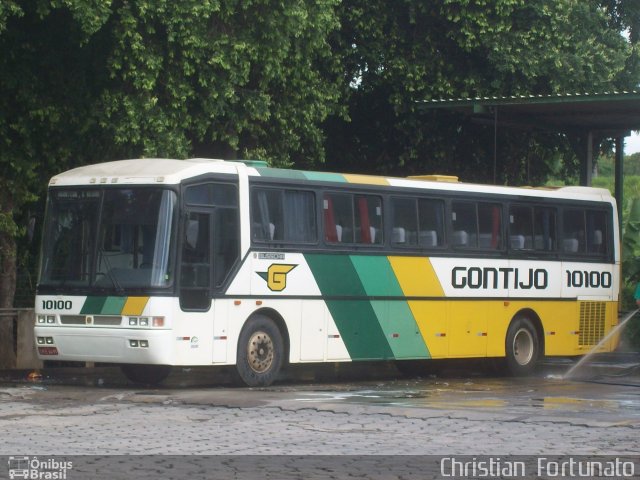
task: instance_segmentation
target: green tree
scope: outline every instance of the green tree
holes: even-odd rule
[[[328,123],[328,155],[353,170],[405,174],[420,172],[458,172],[463,179],[492,181],[494,145],[493,128],[474,125],[446,112],[421,112],[419,102],[431,99],[606,91],[635,85],[638,75],[636,46],[622,36],[607,11],[596,1],[558,0],[444,0],[437,2],[406,0],[395,2],[392,9],[383,0],[344,0],[341,5],[342,28],[334,43],[344,56],[345,69],[351,81],[348,102],[350,123],[337,118]],[[578,168],[575,158],[559,165],[557,160],[572,152],[571,145],[560,135],[544,133],[531,134],[502,130],[497,153],[499,183],[541,182],[550,172],[557,171],[564,175],[574,174]]]
[[[307,1],[299,0],[187,0],[176,2],[165,0],[0,0],[0,211],[0,307],[11,306],[15,287],[16,239],[24,234],[25,205],[42,195],[50,174],[79,164],[126,157],[159,156],[183,158],[191,155],[228,158],[258,156],[279,165],[310,164],[324,159],[322,123],[329,114],[339,114],[341,72],[327,40],[339,24],[335,11],[336,0]]]

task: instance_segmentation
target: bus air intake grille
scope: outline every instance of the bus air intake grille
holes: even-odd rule
[[[122,322],[122,316],[110,316],[98,315],[94,316],[76,315],[61,315],[60,320],[61,324],[66,325],[85,325],[92,326],[90,325],[107,326],[120,326]]]
[[[60,323],[66,325],[85,325],[85,318],[87,318],[83,315],[61,315],[60,318]]]
[[[591,346],[595,345],[603,338],[605,329],[606,307],[606,302],[580,302],[579,346]]]
[[[120,326],[122,322],[122,317],[118,316],[105,316],[99,315],[101,316],[95,315],[93,320],[94,325],[113,326]]]

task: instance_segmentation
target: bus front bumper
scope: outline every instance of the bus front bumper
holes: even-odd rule
[[[174,344],[171,330],[145,329],[128,329],[68,327],[57,327],[36,326],[34,331],[35,335],[36,348],[39,360],[72,361],[99,362],[104,363],[124,363],[157,364],[171,365],[174,361]]]

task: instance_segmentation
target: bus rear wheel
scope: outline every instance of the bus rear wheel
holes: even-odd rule
[[[507,332],[506,341],[506,364],[508,372],[512,375],[517,376],[523,376],[530,375],[535,370],[540,354],[540,343],[537,330],[529,318],[525,317],[516,317],[511,323]]]
[[[237,373],[244,384],[251,387],[269,386],[276,378],[282,366],[284,358],[284,344],[281,332],[271,319],[263,315],[256,315],[249,319],[241,332],[238,343],[236,365]]]
[[[157,385],[167,378],[171,371],[171,366],[165,365],[155,365],[133,364],[121,364],[121,370],[127,379],[136,384],[151,385]]]

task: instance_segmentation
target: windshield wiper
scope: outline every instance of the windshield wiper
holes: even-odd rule
[[[99,258],[98,261],[103,258],[107,268],[106,273],[100,272],[96,272],[96,276],[100,274],[108,277],[117,293],[121,294],[124,293],[124,289],[115,276],[112,272],[112,268],[108,256],[106,255],[103,246],[98,249]]]

